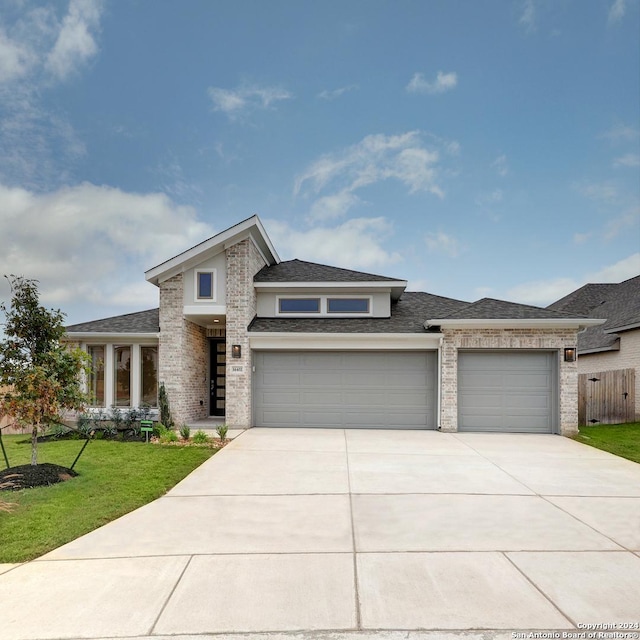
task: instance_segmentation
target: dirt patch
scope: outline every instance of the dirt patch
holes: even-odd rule
[[[49,463],[34,465],[23,465],[13,467],[0,471],[0,490],[17,490],[28,488],[43,486],[47,486],[68,480],[78,475],[75,471],[65,467]]]

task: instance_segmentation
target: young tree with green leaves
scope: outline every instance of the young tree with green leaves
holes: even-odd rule
[[[47,309],[40,305],[37,281],[18,276],[6,276],[11,288],[11,301],[9,307],[2,301],[0,309],[5,315],[4,337],[0,343],[0,388],[5,388],[0,395],[0,415],[6,415],[21,425],[31,427],[32,454],[30,464],[37,465],[37,439],[39,431],[44,431],[50,424],[62,422],[61,413],[66,410],[83,410],[89,400],[88,393],[84,390],[83,373],[87,374],[90,364],[87,354],[79,348],[71,348],[62,342],[65,331],[63,324],[65,316],[60,310]]]

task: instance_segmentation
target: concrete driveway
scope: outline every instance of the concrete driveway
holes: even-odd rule
[[[190,475],[164,497],[28,564],[0,567],[0,637],[4,640],[179,636],[235,633],[234,638],[260,636],[295,638],[434,638],[469,630],[464,638],[487,637],[481,630],[495,630],[494,637],[515,638],[511,630],[560,630],[585,631],[581,625],[618,625],[614,631],[640,633],[619,625],[640,622],[640,465],[558,436],[352,430],[250,429]]]

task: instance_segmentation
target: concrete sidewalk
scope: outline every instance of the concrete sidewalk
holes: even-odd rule
[[[93,638],[189,637],[217,634],[216,638],[310,638],[395,640],[401,638],[513,638],[511,631],[585,630],[581,625],[639,623],[640,547],[640,465],[558,436],[352,430],[250,429],[191,474],[164,497],[28,564],[0,567],[0,638],[6,640]]]

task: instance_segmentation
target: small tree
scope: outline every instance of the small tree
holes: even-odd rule
[[[37,281],[12,275],[6,276],[11,288],[11,302],[8,308],[4,302],[0,303],[0,309],[5,315],[4,331],[6,336],[0,343],[0,387],[6,387],[0,398],[0,415],[5,414],[21,424],[32,428],[31,439],[32,443],[31,464],[37,465],[37,437],[40,430],[44,431],[49,424],[61,422],[61,411],[66,410],[83,410],[89,399],[88,393],[83,390],[82,373],[88,373],[90,362],[88,356],[79,348],[70,348],[61,342],[65,332],[63,324],[64,315],[60,310],[46,309],[40,305]]]
[[[164,383],[161,383],[159,389],[159,396],[158,400],[159,408],[159,415],[160,423],[164,425],[168,429],[172,429],[174,426],[174,422],[171,413],[168,395],[166,391]]]

